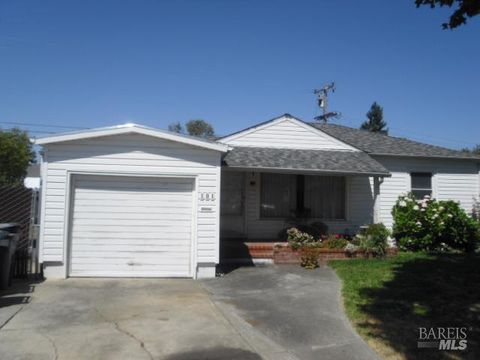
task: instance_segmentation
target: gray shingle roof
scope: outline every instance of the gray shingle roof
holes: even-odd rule
[[[382,165],[365,153],[360,151],[337,151],[315,150],[291,149],[259,148],[257,147],[235,147],[225,155],[223,162],[223,166],[242,168],[272,169],[297,170],[344,174],[381,175],[389,175],[389,172]]]
[[[340,140],[370,154],[422,157],[454,158],[475,159],[480,160],[480,156],[446,148],[418,142],[403,138],[399,138],[381,134],[334,124],[318,124],[312,123],[311,125]]]

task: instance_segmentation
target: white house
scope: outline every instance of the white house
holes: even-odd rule
[[[213,142],[135,125],[129,125],[50,136],[36,140],[45,149],[42,167],[42,209],[40,259],[47,277],[90,276],[151,277],[210,277],[215,275],[221,241],[275,240],[293,211],[307,209],[311,221],[321,220],[329,226],[330,232],[355,233],[360,226],[374,222],[392,225],[391,209],[400,193],[412,191],[419,196],[429,194],[436,198],[457,200],[469,213],[480,192],[480,157],[444,148],[332,124],[323,125],[306,123],[286,113],[279,117],[238,132]]]

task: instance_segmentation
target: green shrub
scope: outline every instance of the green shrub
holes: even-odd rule
[[[393,235],[397,242],[397,246],[402,250],[419,251],[423,250],[432,251],[441,251],[447,249],[454,249],[468,252],[473,251],[476,247],[480,236],[479,225],[478,221],[467,215],[457,202],[451,201],[438,201],[427,196],[421,201],[416,201],[412,194],[404,196],[400,196],[393,208],[392,213],[394,222],[393,231]]]
[[[327,238],[321,241],[321,246],[322,248],[333,249],[344,249],[348,243],[346,239],[341,236],[337,235],[329,235]]]
[[[288,240],[289,245],[293,250],[297,250],[304,247],[316,247],[320,246],[320,241],[316,239],[311,235],[307,233],[303,232],[296,228],[291,228],[287,230]]]
[[[358,244],[360,250],[363,250],[367,254],[375,256],[383,256],[386,254],[388,246],[388,239],[390,232],[383,223],[379,223],[370,225],[365,229],[364,229],[356,236],[356,240]]]

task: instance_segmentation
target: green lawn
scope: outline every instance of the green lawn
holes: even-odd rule
[[[457,358],[480,359],[479,342],[480,328],[480,255],[456,255],[450,254],[430,255],[422,253],[399,253],[398,256],[384,259],[362,259],[330,261],[329,265],[334,269],[343,282],[342,292],[346,313],[357,330],[377,352],[386,358],[425,359]],[[418,327],[458,327],[468,327],[468,352],[442,352],[430,349],[417,349]]]

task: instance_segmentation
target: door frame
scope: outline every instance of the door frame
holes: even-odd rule
[[[65,278],[69,278],[71,270],[72,232],[72,225],[75,180],[77,176],[97,176],[126,177],[141,178],[150,177],[162,179],[190,179],[193,185],[192,194],[192,215],[191,238],[191,249],[189,278],[196,278],[197,272],[197,248],[198,198],[198,174],[158,173],[147,173],[119,172],[78,171],[72,170],[67,170],[67,175],[65,201],[64,228],[64,252],[63,257],[65,273],[64,274]]]

